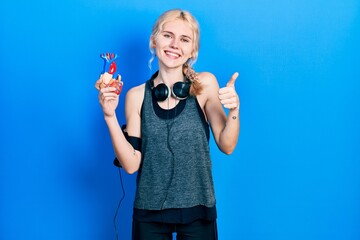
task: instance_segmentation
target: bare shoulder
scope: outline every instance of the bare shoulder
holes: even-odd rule
[[[145,83],[142,84],[134,87],[132,87],[132,88],[128,90],[127,95],[127,97],[139,97],[139,95],[144,95]]]
[[[209,72],[201,72],[199,73],[198,74],[199,82],[205,87],[211,86],[214,85],[218,85],[217,80],[214,74],[213,74]]]
[[[201,94],[199,95],[205,95],[206,99],[207,98],[215,93],[213,92],[217,92],[219,88],[219,85],[217,79],[214,74],[213,74],[209,72],[200,72],[202,73],[198,73],[198,78],[203,88],[203,90]]]
[[[197,96],[200,106],[204,109],[206,104],[207,103],[209,99],[217,98],[219,86],[216,78],[215,75],[209,72],[202,72],[198,73],[198,80],[200,83],[202,87],[202,89],[201,93]]]
[[[128,91],[126,95],[126,108],[130,108],[137,109],[139,112],[144,98],[145,83],[142,84],[134,87],[129,90]]]

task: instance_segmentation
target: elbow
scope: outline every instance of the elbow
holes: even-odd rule
[[[120,167],[127,173],[131,175],[137,172],[140,167],[140,162],[136,161],[129,161],[127,160],[123,161],[119,160],[121,159],[120,157],[116,157],[114,161],[114,165],[118,167]]]
[[[231,149],[222,150],[223,153],[227,155],[231,155],[233,153],[234,149],[233,148]]]
[[[125,171],[129,174],[132,175],[138,171],[136,170],[131,170],[129,171]]]
[[[222,152],[227,155],[231,155],[234,151],[236,147],[236,142],[235,144],[231,144],[231,145],[224,146],[220,148],[221,152]]]
[[[234,137],[230,138],[225,136],[220,136],[219,141],[217,141],[217,144],[221,152],[222,152],[227,155],[229,155],[233,153],[237,145],[238,140],[238,136],[237,135],[235,139]]]
[[[222,148],[221,150],[224,154],[229,155],[231,155],[235,149],[235,146],[231,146],[231,147]]]
[[[126,173],[130,174],[134,174],[136,171],[137,173],[138,167],[134,166],[129,166],[123,165],[119,162],[117,158],[115,158],[114,163],[115,166],[118,167],[122,168]]]
[[[125,172],[131,175],[137,172],[138,168],[134,167],[125,167],[127,168],[124,167],[122,168],[126,171]]]

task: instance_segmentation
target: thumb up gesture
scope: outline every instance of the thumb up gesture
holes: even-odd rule
[[[238,109],[240,106],[240,101],[235,89],[235,82],[239,74],[237,73],[239,72],[235,72],[232,76],[230,80],[228,82],[225,87],[219,89],[219,98],[221,103],[225,108],[230,109]]]

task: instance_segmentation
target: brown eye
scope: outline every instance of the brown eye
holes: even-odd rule
[[[182,38],[181,41],[187,43],[191,41],[187,38]]]

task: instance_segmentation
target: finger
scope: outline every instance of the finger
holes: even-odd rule
[[[117,99],[118,97],[118,95],[114,92],[110,93],[106,93],[101,95],[102,98],[108,100],[113,99]]]
[[[219,89],[218,93],[220,94],[218,95],[225,94],[229,93],[236,94],[234,87],[224,87],[220,89]]]
[[[102,103],[104,103],[112,101],[117,101],[118,99],[117,95],[118,96],[119,95],[113,94],[108,96],[104,95],[100,95],[99,97],[99,101]]]
[[[223,94],[221,94],[218,96],[220,100],[224,100],[229,99],[236,98],[236,94],[235,94],[231,92]]]
[[[220,99],[221,104],[226,108],[233,108],[238,106],[239,104],[238,99],[235,97],[231,97],[233,98],[229,98],[221,100]]]
[[[101,88],[100,91],[105,94],[105,93],[109,93],[113,92],[117,90],[115,87],[109,86],[107,87]]]
[[[228,104],[233,104],[233,103],[237,104],[237,98],[235,97],[230,98],[222,99],[220,100],[221,104],[225,105]]]
[[[103,97],[102,101],[105,103],[110,102],[117,101],[118,98],[115,96],[105,96],[107,97]]]
[[[232,76],[231,78],[226,85],[228,87],[234,87],[235,83],[236,80],[239,74],[238,72],[235,72]]]
[[[100,86],[102,81],[101,80],[100,78],[99,80],[97,80],[95,84],[95,88],[98,90],[100,90]]]
[[[221,104],[225,107],[223,108],[234,108],[238,106],[239,104],[237,102],[231,101],[225,101]]]

